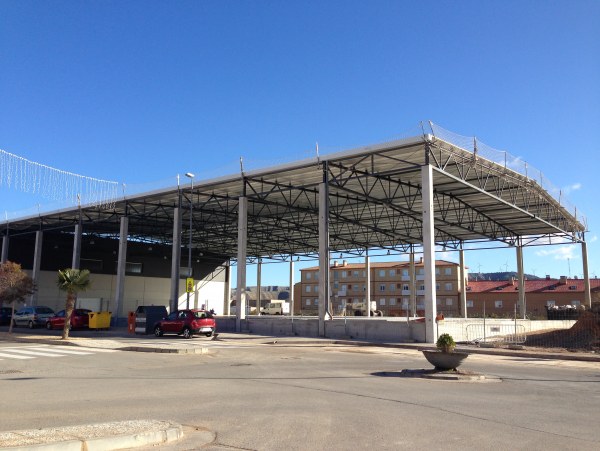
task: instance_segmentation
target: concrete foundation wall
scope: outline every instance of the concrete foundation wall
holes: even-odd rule
[[[325,337],[332,339],[359,339],[395,343],[425,343],[425,323],[417,321],[408,321],[396,318],[382,319],[336,319],[325,322]],[[318,319],[305,317],[292,319],[288,317],[250,317],[242,321],[242,332],[273,336],[284,335],[290,335],[312,337],[318,337]],[[457,342],[469,340],[468,333],[470,328],[483,326],[483,319],[457,319],[445,319],[437,324],[436,337],[444,333],[450,333]],[[568,329],[576,322],[571,320],[557,321],[541,321],[517,320],[517,326],[519,333],[553,329]],[[499,328],[499,333],[513,333],[515,320],[486,319],[486,329]],[[229,317],[217,316],[217,330],[221,332],[235,332],[235,317]],[[493,332],[487,332],[488,336],[493,336]]]

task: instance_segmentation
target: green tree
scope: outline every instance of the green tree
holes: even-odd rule
[[[67,297],[65,307],[65,321],[62,335],[62,339],[66,339],[69,337],[70,321],[75,304],[77,293],[85,291],[91,286],[91,281],[89,278],[89,270],[70,269],[60,270],[58,272],[58,278],[57,285],[60,290],[67,292]]]
[[[13,262],[8,261],[0,264],[0,300],[12,305],[12,316],[14,316],[15,308],[15,304],[22,301],[28,296],[34,293],[36,289],[33,279],[21,269],[21,265]],[[9,333],[12,333],[13,321],[11,321],[9,327]]]

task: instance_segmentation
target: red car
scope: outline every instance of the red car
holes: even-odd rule
[[[71,316],[70,323],[70,328],[72,329],[89,328],[89,317],[88,313],[92,310],[84,309],[74,309]],[[66,313],[65,310],[61,310],[47,320],[46,325],[47,330],[57,329],[63,329],[64,327]]]
[[[216,329],[216,322],[211,312],[199,309],[189,309],[176,311],[171,313],[165,318],[155,323],[154,328],[154,333],[158,338],[164,334],[174,334],[181,335],[185,338],[191,338],[195,334],[203,334],[207,337],[212,336]]]

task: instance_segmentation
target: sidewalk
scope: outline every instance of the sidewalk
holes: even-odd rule
[[[79,330],[72,332],[69,340],[62,340],[60,331],[47,331],[43,329],[34,329],[14,328],[12,334],[7,333],[7,327],[0,327],[0,341],[26,342],[30,343],[92,347],[139,352],[184,353],[204,354],[208,352],[208,348],[201,345],[212,340],[224,342],[248,343],[292,346],[315,345],[329,346],[334,345],[357,346],[366,346],[420,350],[436,349],[434,344],[416,343],[392,343],[371,340],[293,336],[270,336],[247,333],[225,332],[218,334],[211,339],[200,337],[188,340],[173,336],[157,339],[152,335],[129,334],[126,327],[114,327],[108,330]],[[483,347],[458,343],[457,349],[468,353],[530,358],[600,362],[600,354],[568,351],[564,350],[525,347],[521,349],[510,349],[506,347]],[[150,343],[133,346],[136,340],[143,340]],[[167,346],[165,340],[173,340]],[[133,344],[126,344],[129,339]],[[156,345],[150,342],[157,340]]]
[[[132,421],[113,422],[54,428],[0,432],[0,449],[19,451],[47,451],[51,450],[72,451],[102,451],[163,444],[183,438],[183,427],[178,424],[155,420],[138,420]]]

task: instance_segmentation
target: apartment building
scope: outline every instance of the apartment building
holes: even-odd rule
[[[585,304],[585,284],[583,279],[570,279],[564,276],[554,279],[547,276],[544,280],[525,280],[525,303],[527,316],[532,319],[546,319],[546,307],[570,305],[576,307],[589,308]],[[467,288],[467,313],[469,317],[482,317],[485,310],[485,316],[489,317],[510,318],[514,316],[516,305],[518,315],[518,282],[514,278],[507,281],[469,281]],[[590,279],[591,294],[593,303],[600,302],[600,279]]]
[[[409,262],[371,262],[370,267],[370,300],[376,302],[377,309],[385,316],[406,316],[412,313],[411,305],[416,304],[417,315],[424,316],[424,277],[425,277],[423,260],[415,262],[415,270],[412,276]],[[366,267],[364,263],[349,263],[344,260],[340,262],[335,261],[330,268],[330,285],[332,314],[337,315],[343,314],[348,304],[366,302]],[[461,316],[460,295],[465,285],[460,276],[460,266],[456,263],[437,259],[435,266],[436,278],[437,310],[448,317]],[[300,289],[296,291],[296,313],[308,315],[316,315],[318,310],[319,267],[301,269]]]

